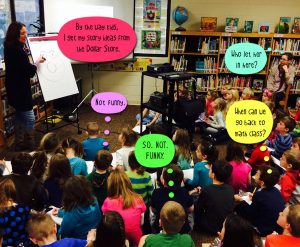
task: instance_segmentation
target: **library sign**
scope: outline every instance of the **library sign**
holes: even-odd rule
[[[132,52],[136,44],[136,35],[134,30],[128,23],[116,18],[104,17],[85,17],[74,19],[64,24],[60,30],[57,39],[59,48],[64,54],[66,56],[74,60],[86,62],[104,62],[117,60],[125,57]]]

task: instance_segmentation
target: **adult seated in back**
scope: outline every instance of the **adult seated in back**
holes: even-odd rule
[[[32,175],[27,175],[32,165],[33,158],[30,154],[23,152],[17,154],[12,158],[11,162],[12,170],[12,174],[4,176],[9,178],[13,181],[16,188],[17,193],[17,197],[16,202],[26,205],[34,209],[39,210],[43,209],[47,202],[47,195],[45,190],[41,183]]]
[[[293,57],[291,53],[284,53],[281,57],[280,61],[278,65],[276,63],[271,69],[268,77],[267,84],[267,89],[272,90],[274,93],[275,108],[277,109],[279,106],[279,102],[284,99],[285,95],[285,92],[291,88],[294,80],[295,73],[295,69],[291,64]]]

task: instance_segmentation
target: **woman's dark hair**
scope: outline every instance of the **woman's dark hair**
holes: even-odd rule
[[[202,154],[207,156],[207,160],[209,164],[210,164],[218,158],[218,151],[214,145],[210,142],[208,141],[204,141],[199,144],[199,147]]]
[[[142,175],[144,175],[145,169],[145,167],[141,166],[137,160],[135,155],[134,151],[131,151],[129,155],[128,160],[129,166],[132,171],[135,170],[136,170],[137,174]]]
[[[226,153],[227,153],[226,157],[226,161],[230,162],[231,161],[235,161],[239,163],[245,160],[244,157],[244,152],[242,144],[232,141],[227,145],[227,148]]]
[[[6,35],[4,42],[4,48],[9,48],[15,46],[19,43],[20,34],[20,30],[26,25],[20,22],[12,22],[9,26],[7,30]]]
[[[223,244],[222,247],[253,247],[255,246],[254,239],[254,229],[252,225],[247,221],[238,215],[232,214],[226,218],[225,223],[225,232],[223,240]]]
[[[83,149],[81,143],[76,140],[72,138],[68,138],[62,141],[62,147],[65,151],[68,148],[70,148],[74,150],[75,151],[75,155],[81,157],[83,153]]]
[[[125,227],[124,222],[122,217],[119,213],[114,211],[111,211],[104,214],[97,228],[96,234],[96,238],[94,242],[94,247],[99,247],[103,246],[104,242],[106,247],[124,247],[125,245],[126,238],[125,233]]]
[[[64,185],[68,178],[70,178],[72,175],[70,163],[68,158],[65,156],[61,154],[56,154],[52,156],[49,163],[49,172],[48,176],[49,180],[51,178],[62,187]]]
[[[63,191],[62,204],[65,210],[66,211],[70,211],[74,208],[81,206],[86,206],[90,205],[94,203],[94,197],[92,194],[91,187],[86,177],[79,175],[75,176],[72,176],[68,178],[63,187]]]
[[[12,172],[16,174],[24,175],[28,173],[31,167],[32,167],[33,159],[31,155],[25,152],[20,152],[22,153],[19,153],[14,156],[13,157],[11,161],[12,168]]]
[[[39,152],[35,152],[32,157],[33,159],[33,163],[31,169],[31,174],[37,178],[38,180],[42,180],[46,170],[48,162],[48,159],[46,153],[43,151],[37,151]]]

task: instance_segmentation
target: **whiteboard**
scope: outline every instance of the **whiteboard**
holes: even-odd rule
[[[100,16],[107,17],[111,17],[120,19],[128,23],[133,28],[134,12],[134,0],[62,0],[44,0],[45,33],[58,33],[61,27],[67,22],[72,19],[83,17]],[[133,58],[133,53],[132,53],[126,58]]]
[[[28,38],[28,43],[30,48],[33,59],[34,62],[41,56],[46,57],[46,61],[38,66],[37,72],[41,88],[44,98],[45,102],[75,94],[79,93],[75,78],[70,61],[62,53],[59,48],[56,40],[49,40],[31,41]]]

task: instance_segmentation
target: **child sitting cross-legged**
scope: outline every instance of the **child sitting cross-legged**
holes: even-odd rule
[[[233,190],[231,186],[225,183],[231,175],[232,171],[232,166],[224,161],[214,161],[210,167],[209,176],[213,180],[213,184],[202,189],[198,200],[195,206],[195,225],[198,225],[200,229],[201,229],[212,234],[215,234],[222,229],[223,222],[228,215],[233,212],[234,206],[234,195]]]
[[[255,176],[256,183],[261,187],[252,195],[252,201],[251,206],[238,195],[235,196],[236,201],[241,203],[236,207],[236,212],[241,216],[250,221],[258,230],[261,236],[266,236],[274,231],[281,232],[281,230],[276,223],[277,218],[279,213],[284,209],[284,201],[278,189],[273,186],[279,181],[280,174],[277,169],[270,166],[261,166],[257,172]]]
[[[165,203],[160,212],[160,224],[163,230],[162,233],[146,235],[142,237],[139,243],[139,247],[151,247],[162,246],[162,247],[166,246],[187,247],[191,247],[195,246],[195,245],[190,235],[186,234],[181,234],[179,233],[181,229],[184,224],[186,217],[185,211],[183,207],[178,203],[174,201],[169,201]]]
[[[280,183],[281,187],[281,194],[286,203],[288,202],[290,204],[300,203],[300,152],[298,151],[292,150],[288,150],[283,153],[283,154],[280,160],[280,164],[283,168],[287,169],[286,170],[285,174],[281,177]]]
[[[94,161],[96,155],[99,150],[109,150],[109,146],[105,144],[108,144],[104,139],[99,137],[100,130],[97,122],[89,122],[87,125],[87,130],[88,138],[86,139],[82,142],[83,152],[83,159],[87,161]]]
[[[39,246],[56,247],[61,247],[65,246],[74,247],[84,247],[88,242],[85,240],[70,238],[65,238],[61,240],[57,240],[57,227],[55,223],[49,214],[41,213],[32,214],[32,215],[28,222],[27,226],[27,230],[30,240],[35,244]]]
[[[180,186],[183,180],[183,173],[181,169],[177,166],[173,164],[171,164],[166,167],[163,170],[161,178],[163,187],[154,190],[151,200],[151,211],[156,215],[153,227],[155,233],[159,233],[161,229],[159,225],[159,216],[162,208],[164,204],[168,201],[175,201],[182,205],[186,212],[186,214],[193,212],[194,208],[193,201],[187,190],[183,187]],[[186,217],[185,222],[179,233],[188,233],[191,231],[191,227],[189,224],[188,217]]]
[[[281,235],[275,234],[277,233],[273,234],[267,236],[266,239],[265,247],[278,247],[289,246],[293,247],[300,246],[300,205],[298,204],[294,204],[296,205],[291,205],[287,207],[282,211],[284,212],[280,212],[277,222],[277,224],[283,228],[283,234]]]
[[[288,117],[284,117],[279,120],[276,129],[279,133],[274,142],[270,142],[268,139],[265,144],[269,147],[274,148],[274,150],[269,153],[274,156],[274,157],[278,159],[282,156],[283,152],[289,149],[292,145],[292,138],[289,132],[293,130],[295,126],[295,122],[292,118]]]

